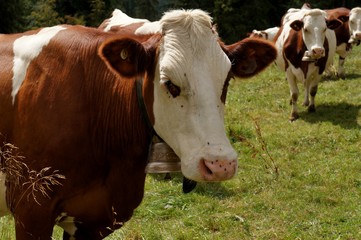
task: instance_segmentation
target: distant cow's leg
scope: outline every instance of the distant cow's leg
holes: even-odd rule
[[[295,76],[291,73],[288,70],[287,72],[287,79],[289,84],[290,90],[291,99],[290,100],[290,104],[292,105],[292,109],[290,117],[290,121],[294,121],[294,120],[298,119],[299,115],[298,114],[297,104],[298,96],[299,92]]]
[[[340,78],[345,79],[345,75],[344,68],[345,59],[348,55],[350,52],[352,48],[350,44],[346,44],[344,43],[339,46],[338,46],[336,51],[339,56],[338,65],[337,76]]]
[[[345,59],[344,57],[339,56],[338,67],[338,71],[337,73],[338,77],[339,77],[343,79],[345,79],[344,67]]]
[[[308,107],[308,112],[314,112],[316,111],[315,106],[315,97],[317,93],[318,87],[317,82],[316,85],[312,86],[311,85],[310,94],[311,98],[310,105]]]
[[[304,95],[304,99],[303,106],[307,106],[305,107],[309,106],[309,100],[310,88],[310,84],[307,82],[305,82],[304,87],[305,91]]]

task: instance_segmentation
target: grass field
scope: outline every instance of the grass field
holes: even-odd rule
[[[127,239],[165,240],[172,239],[182,240],[195,239],[213,240],[264,239],[361,239],[361,47],[355,47],[345,65],[347,73],[345,81],[334,77],[324,78],[320,84],[316,100],[316,113],[309,113],[301,105],[303,98],[303,88],[300,84],[300,119],[292,123],[287,120],[291,110],[289,103],[289,89],[284,74],[272,65],[267,70],[255,77],[247,80],[232,80],[229,90],[226,112],[227,131],[234,146],[239,153],[239,164],[238,175],[232,180],[221,183],[201,183],[189,194],[182,194],[182,180],[180,175],[174,174],[172,180],[164,180],[162,175],[147,175],[145,196],[140,207],[136,209],[134,216],[125,226],[106,239]],[[0,239],[15,239],[12,218],[7,217],[0,219]],[[54,233],[54,239],[61,239],[61,232],[57,227]]]

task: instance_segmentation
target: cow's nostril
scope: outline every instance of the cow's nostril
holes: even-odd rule
[[[206,174],[212,175],[213,173],[211,169],[206,165],[203,163],[206,171],[208,173]]]

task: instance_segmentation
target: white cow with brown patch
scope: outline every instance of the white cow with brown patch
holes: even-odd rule
[[[276,63],[279,68],[286,73],[286,77],[290,88],[291,101],[292,109],[290,117],[291,122],[295,120],[299,117],[297,103],[299,92],[297,82],[301,82],[304,85],[305,91],[303,106],[308,106],[308,112],[315,112],[315,98],[321,76],[325,69],[332,63],[336,48],[336,36],[333,30],[342,24],[339,20],[327,20],[326,12],[319,9],[309,9],[303,8],[301,9],[292,9],[283,17],[281,28],[274,40],[278,53]]]

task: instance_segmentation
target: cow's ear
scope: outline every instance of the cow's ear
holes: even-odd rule
[[[277,53],[276,49],[273,43],[269,41],[263,39],[257,38],[246,38],[232,45],[221,45],[224,51],[228,56],[232,64],[231,69],[232,73],[236,76],[241,78],[245,78],[250,77],[256,74],[264,69],[271,63],[276,59]]]
[[[303,27],[304,25],[303,21],[299,20],[294,20],[296,21],[293,21],[290,25],[291,28],[296,31],[300,31]]]
[[[133,77],[144,72],[146,68],[146,51],[142,44],[135,40],[130,38],[111,38],[102,43],[99,49],[98,53],[100,57],[104,60],[108,67],[117,73],[123,76],[128,77]]]
[[[330,20],[326,20],[326,24],[329,29],[333,30],[337,28],[343,24],[340,20],[334,19]]]

